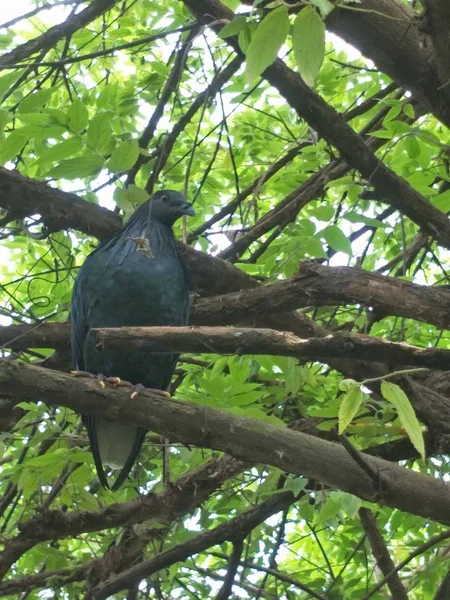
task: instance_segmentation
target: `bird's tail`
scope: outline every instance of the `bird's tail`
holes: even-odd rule
[[[107,464],[115,469],[121,469],[111,489],[115,491],[124,483],[137,458],[147,430],[89,415],[84,415],[83,420],[87,429],[92,453],[99,480],[106,489],[110,488],[103,464]]]

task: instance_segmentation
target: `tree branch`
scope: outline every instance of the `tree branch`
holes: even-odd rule
[[[430,539],[425,543],[421,545],[396,566],[391,572],[374,586],[361,600],[368,600],[374,596],[383,586],[387,584],[389,578],[399,571],[416,557],[419,556],[431,548],[450,537],[450,530],[448,529]]]
[[[385,577],[395,570],[395,566],[390,555],[383,538],[378,529],[375,517],[369,509],[365,508],[359,508],[359,515],[362,525],[370,544],[377,565],[381,572]],[[408,595],[396,571],[387,581],[387,584],[391,593],[392,600],[408,600]]]
[[[49,50],[59,41],[65,37],[70,36],[87,25],[92,21],[116,4],[117,0],[93,0],[83,11],[70,17],[63,23],[53,26],[40,36],[29,41],[8,53],[0,57],[0,67],[18,63],[41,50]]]
[[[228,599],[232,593],[235,577],[239,566],[243,549],[243,538],[233,541],[233,549],[228,561],[227,570],[223,584],[216,597],[216,600],[228,600]]]
[[[64,192],[24,176],[17,171],[12,171],[0,166],[0,207],[7,211],[7,215],[1,219],[1,225],[5,226],[8,222],[37,214],[41,215],[45,225],[45,232],[49,233],[72,228],[101,239],[111,236],[121,228],[122,218],[114,212],[83,200],[74,194]]]
[[[447,96],[441,86],[445,81],[440,78],[437,64],[438,58],[425,34],[421,29],[421,22],[411,8],[404,3],[394,0],[362,0],[358,7],[358,11],[337,7],[329,14],[326,20],[327,28],[356,48],[365,56],[371,59],[380,70],[387,74],[399,84],[408,89],[427,111],[432,111],[440,121],[450,127],[450,107]]]
[[[73,537],[83,533],[118,527],[149,520],[170,523],[181,516],[192,511],[223,484],[226,480],[243,471],[247,464],[227,456],[212,459],[194,471],[184,474],[162,493],[158,494],[150,493],[128,502],[117,504],[111,504],[99,511],[80,511],[66,512],[59,510],[46,510],[22,524],[19,535],[5,544],[4,550],[0,556],[0,575],[4,575],[15,561],[27,551],[39,543],[47,540]],[[96,569],[102,570],[100,564],[96,564]],[[0,594],[3,589],[0,584]]]
[[[106,349],[142,349],[158,352],[168,352],[177,351],[207,354],[256,354],[287,356],[309,360],[324,360],[336,358],[388,363],[390,367],[402,365],[425,367],[432,369],[447,369],[450,363],[450,350],[439,348],[422,348],[389,341],[382,338],[344,332],[339,332],[323,337],[303,339],[290,333],[269,329],[214,327],[123,327],[97,329],[99,343]],[[67,345],[70,325],[66,323],[43,323],[40,327],[20,325],[0,328],[0,341],[5,340],[1,346],[14,349],[36,347],[60,348]]]
[[[231,324],[246,322],[253,316],[289,311],[308,306],[322,306],[338,304],[363,304],[390,315],[400,316],[430,323],[439,328],[450,328],[450,291],[445,288],[423,286],[406,281],[351,267],[328,267],[311,261],[300,263],[299,274],[291,279],[215,298],[198,298],[193,307],[193,322],[211,325],[224,323]]]
[[[298,114],[326,140],[337,148],[346,162],[360,172],[374,187],[380,202],[385,202],[404,214],[436,239],[446,248],[450,248],[450,220],[404,180],[389,169],[371,151],[360,136],[356,134],[340,115],[317,94],[307,86],[298,74],[286,66],[281,60],[277,60],[263,72],[264,78],[278,90],[280,94]],[[217,32],[223,27],[222,23],[233,19],[233,13],[217,0],[182,0],[199,21],[211,26]],[[242,54],[236,38],[230,37],[225,41],[232,46],[238,55]]]
[[[187,542],[175,546],[121,573],[104,584],[93,589],[86,600],[103,600],[115,593],[135,582],[149,577],[154,573],[176,562],[182,561],[191,556],[223,542],[236,540],[236,536],[245,537],[255,527],[293,502],[295,498],[290,491],[273,497],[253,508],[211,530],[194,537]]]
[[[341,332],[318,338],[302,339],[288,332],[283,332],[267,329],[214,327],[123,327],[121,328],[104,328],[96,329],[100,348],[110,350],[137,350],[155,352],[190,352],[194,353],[271,355],[286,356],[308,360],[324,360],[336,357],[387,363],[390,367],[404,365],[442,369],[448,368],[450,364],[450,350],[438,348],[421,348],[364,335]]]
[[[264,421],[241,417],[225,411],[164,398],[147,390],[133,400],[133,411],[130,411],[130,389],[127,385],[105,390],[89,378],[75,378],[64,373],[0,359],[0,381],[3,394],[17,401],[34,399],[56,405],[71,408],[80,413],[99,415],[148,429],[177,441],[222,451],[247,462],[268,464],[286,471],[317,479],[326,485],[346,491],[367,500],[374,500],[373,483],[341,446],[301,433],[278,427]],[[362,453],[367,464],[383,478],[382,502],[386,505],[442,522],[449,522],[450,496],[444,482],[406,469]]]

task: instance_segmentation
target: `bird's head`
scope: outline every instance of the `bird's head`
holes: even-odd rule
[[[144,218],[150,220],[156,220],[168,226],[172,226],[178,219],[184,215],[191,216],[195,215],[192,205],[188,203],[184,195],[179,192],[172,190],[162,190],[157,192],[147,201],[138,208],[132,218]]]

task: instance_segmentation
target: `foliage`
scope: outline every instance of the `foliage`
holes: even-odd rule
[[[155,188],[186,189],[197,215],[188,224],[188,241],[198,250],[225,258],[266,285],[295,276],[302,260],[361,268],[432,286],[447,282],[447,251],[409,219],[383,203],[368,181],[339,158],[339,153],[314,131],[261,75],[278,55],[361,135],[379,159],[442,212],[450,211],[448,160],[449,131],[443,123],[366,58],[352,58],[337,40],[324,42],[324,19],[334,6],[326,0],[314,0],[294,16],[285,3],[249,8],[230,0],[224,3],[237,12],[219,34],[199,26],[184,3],[171,0],[125,0],[37,53],[16,60],[0,73],[0,165],[126,215]],[[199,504],[180,505],[173,515],[124,526],[81,529],[80,533],[38,543],[23,553],[7,576],[18,579],[46,571],[67,569],[72,573],[115,548],[123,560],[113,573],[189,540],[288,490],[292,501],[245,534],[232,598],[309,598],[308,586],[319,598],[357,600],[367,597],[381,577],[360,517],[360,508],[370,508],[394,565],[443,530],[443,525],[357,498],[343,491],[324,488],[319,482],[256,464],[234,475]],[[410,401],[399,385],[384,380],[380,390],[342,382],[350,377],[339,361],[301,361],[281,356],[221,356],[209,353],[182,356],[171,391],[179,399],[289,426],[311,422],[315,434],[335,441],[339,429],[359,451],[411,438],[417,453],[390,457],[411,470],[445,478],[448,457],[442,453],[424,463],[422,428]],[[161,442],[148,436],[135,476],[115,495],[98,487],[85,433],[75,413],[25,401],[15,427],[2,434],[0,500],[2,543],[18,537],[21,525],[43,511],[99,511],[113,504],[131,501],[146,492],[164,493]],[[75,272],[98,241],[73,229],[49,232],[39,213],[2,220],[0,299],[2,325],[67,321]],[[313,300],[301,313],[329,332],[344,330],[425,348],[449,348],[449,331],[420,320],[408,319],[358,301],[329,303]],[[134,590],[117,592],[113,598],[206,598],[219,592],[229,571],[234,543],[227,541],[159,570]],[[38,0],[28,4],[43,10],[0,30],[0,47],[4,56],[89,6],[82,0],[47,5]],[[410,560],[399,573],[409,598],[432,600],[447,571],[447,547],[436,547]],[[67,572],[29,589],[28,598],[77,598],[112,575],[106,569],[104,577],[83,573],[70,579]],[[214,455],[212,451],[173,444],[170,451],[171,481],[207,463]],[[229,66],[235,54],[227,43],[236,37],[246,59],[212,91],[209,87]],[[33,362],[53,355],[52,348],[31,348],[13,353],[5,346],[3,356]],[[353,361],[359,383],[373,375],[367,364]],[[309,197],[297,196],[319,177],[324,179]],[[384,587],[370,598],[385,599]],[[235,243],[248,240],[236,252]]]

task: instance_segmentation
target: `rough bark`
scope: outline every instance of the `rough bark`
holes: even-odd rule
[[[189,352],[193,353],[275,355],[292,357],[309,361],[332,359],[336,357],[373,362],[381,362],[392,367],[411,366],[444,369],[450,365],[450,350],[435,348],[421,348],[364,335],[344,333],[338,333],[319,338],[302,339],[288,332],[281,332],[269,329],[214,327],[123,327],[96,329],[100,348],[111,350],[143,350],[153,352]]]
[[[341,37],[356,48],[365,56],[371,59],[380,70],[387,74],[399,84],[411,91],[414,97],[428,111],[433,112],[440,121],[450,127],[450,106],[445,89],[441,87],[445,82],[440,75],[439,66],[438,47],[434,49],[422,28],[420,19],[406,4],[397,0],[362,0],[355,11],[351,7],[335,8],[328,16],[326,22],[327,28]],[[444,7],[448,2],[436,2]]]
[[[52,404],[71,408],[80,413],[99,415],[143,427],[180,442],[222,451],[240,460],[271,465],[286,471],[313,478],[327,485],[356,495],[365,500],[374,501],[427,518],[450,524],[450,494],[444,482],[365,454],[359,455],[370,470],[378,475],[376,482],[359,466],[343,447],[305,434],[275,426],[264,421],[241,417],[229,412],[164,398],[147,390],[133,400],[133,411],[129,411],[131,390],[128,386],[105,389],[89,378],[81,379],[59,372],[0,359],[0,380],[2,393],[17,401],[33,398]]]

